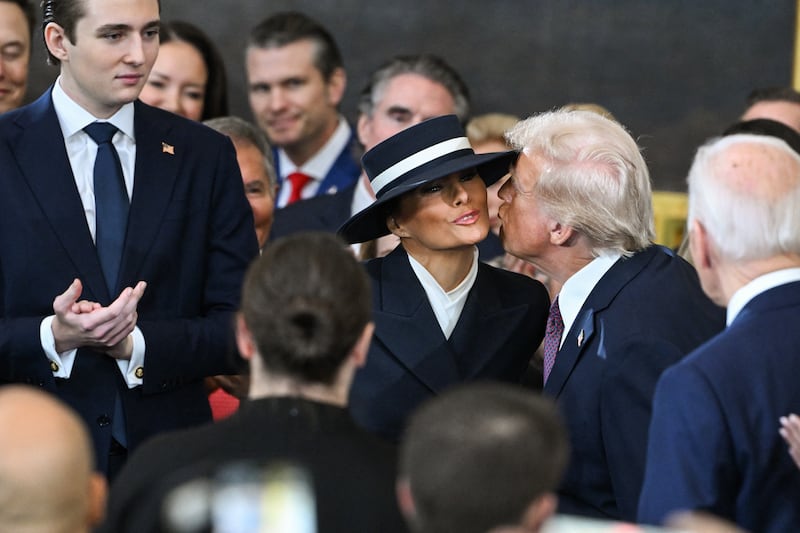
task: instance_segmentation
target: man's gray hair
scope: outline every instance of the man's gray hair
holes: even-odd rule
[[[737,134],[710,140],[698,150],[688,175],[689,200],[688,222],[697,220],[702,223],[719,253],[729,261],[744,261],[763,259],[784,254],[800,254],[800,156],[782,140],[774,137],[750,134]],[[750,171],[759,174],[754,180],[760,180],[764,187],[732,187],[738,180],[724,179],[726,169],[724,153],[736,144],[760,144],[767,150],[783,152],[773,168],[759,168],[754,166]],[[739,166],[738,171],[742,172],[746,167]]]
[[[368,83],[361,92],[358,105],[359,112],[363,115],[370,117],[383,96],[386,87],[393,78],[405,74],[415,74],[421,76],[441,85],[451,94],[455,105],[455,113],[464,125],[470,117],[470,97],[468,88],[456,70],[441,58],[432,54],[420,54],[395,57],[382,65],[372,75]]]
[[[544,157],[546,164],[533,191],[543,210],[551,217],[588,238],[596,255],[605,252],[616,252],[628,256],[649,246],[655,237],[651,187],[648,168],[634,139],[619,123],[593,112],[580,110],[556,110],[536,115],[520,122],[507,135],[507,140],[515,149]]]
[[[275,190],[277,182],[277,177],[271,145],[262,131],[249,122],[236,116],[224,116],[205,121],[204,124],[213,129],[229,137],[235,141],[243,141],[248,142],[257,148],[264,158],[264,162],[266,173],[269,179],[270,190]]]

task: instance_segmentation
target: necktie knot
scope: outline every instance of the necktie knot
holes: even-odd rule
[[[302,190],[312,178],[308,175],[301,172],[294,172],[290,174],[286,178],[291,184],[290,198],[287,201],[287,205],[299,200],[302,198]]]
[[[118,130],[113,124],[106,122],[93,122],[85,127],[84,130],[96,144],[110,143],[113,137]]]

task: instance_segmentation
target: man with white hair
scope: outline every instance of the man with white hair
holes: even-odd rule
[[[738,134],[710,141],[698,151],[689,174],[689,222],[691,250],[704,291],[718,304],[727,307],[727,329],[663,374],[656,389],[650,433],[647,468],[639,509],[639,519],[657,524],[675,509],[702,509],[726,518],[749,530],[766,533],[796,531],[800,525],[800,476],[779,434],[779,417],[800,410],[800,387],[796,386],[800,369],[800,331],[795,326],[800,319],[800,157],[781,139],[760,135]]]
[[[649,173],[636,143],[619,123],[592,112],[559,110],[535,116],[520,123],[509,132],[509,140],[521,153],[500,193],[501,238],[507,251],[534,264],[551,278],[553,299],[544,344],[544,393],[555,397],[567,424],[573,450],[567,472],[559,491],[559,512],[623,520],[635,519],[644,466],[652,395],[660,373],[724,327],[723,314],[703,293],[693,268],[666,248],[651,244],[654,234]]]
[[[105,506],[106,487],[105,478],[95,470],[93,449],[87,429],[75,412],[51,395],[32,387],[17,385],[0,387],[0,452],[0,531],[32,533],[86,533],[102,519]]]

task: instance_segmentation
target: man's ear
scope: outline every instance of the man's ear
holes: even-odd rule
[[[363,366],[366,362],[370,344],[371,342],[375,327],[374,322],[369,322],[364,328],[351,351],[351,356],[353,359],[357,368]]]
[[[408,480],[404,478],[397,479],[395,486],[398,506],[403,516],[409,521],[413,520],[416,515],[416,511],[410,487],[410,484]]]
[[[366,146],[369,139],[371,139],[372,133],[372,118],[363,113],[362,112],[359,116],[357,123],[357,133],[359,141],[362,146]]]
[[[689,229],[689,245],[692,261],[698,269],[701,268],[705,270],[711,268],[714,263],[710,240],[707,230],[699,220],[693,219]]]
[[[548,228],[550,236],[550,242],[555,245],[560,246],[567,244],[575,233],[572,227],[553,220],[548,223]]]
[[[66,42],[68,38],[65,33],[64,29],[59,25],[53,22],[49,22],[44,29],[44,37],[45,43],[50,53],[62,62],[68,60],[68,53],[66,47]]]
[[[522,524],[526,531],[540,531],[547,520],[555,513],[557,506],[557,496],[552,493],[545,493],[528,506],[524,514],[522,520]]]
[[[336,68],[331,75],[327,82],[328,94],[329,103],[335,107],[339,105],[344,95],[347,81],[346,74],[343,68]]]
[[[255,342],[242,314],[237,312],[236,319],[236,341],[239,352],[244,360],[251,360],[256,352]]]

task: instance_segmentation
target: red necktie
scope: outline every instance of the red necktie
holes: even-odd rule
[[[562,335],[564,330],[564,326],[558,302],[558,295],[551,305],[547,322],[544,343],[544,367],[543,369],[544,383],[546,383],[555,361],[556,355],[559,349]]]
[[[302,198],[302,191],[306,184],[312,179],[309,175],[299,172],[294,172],[287,176],[286,180],[290,182],[292,187],[289,198],[288,199],[286,205],[296,202]]]

